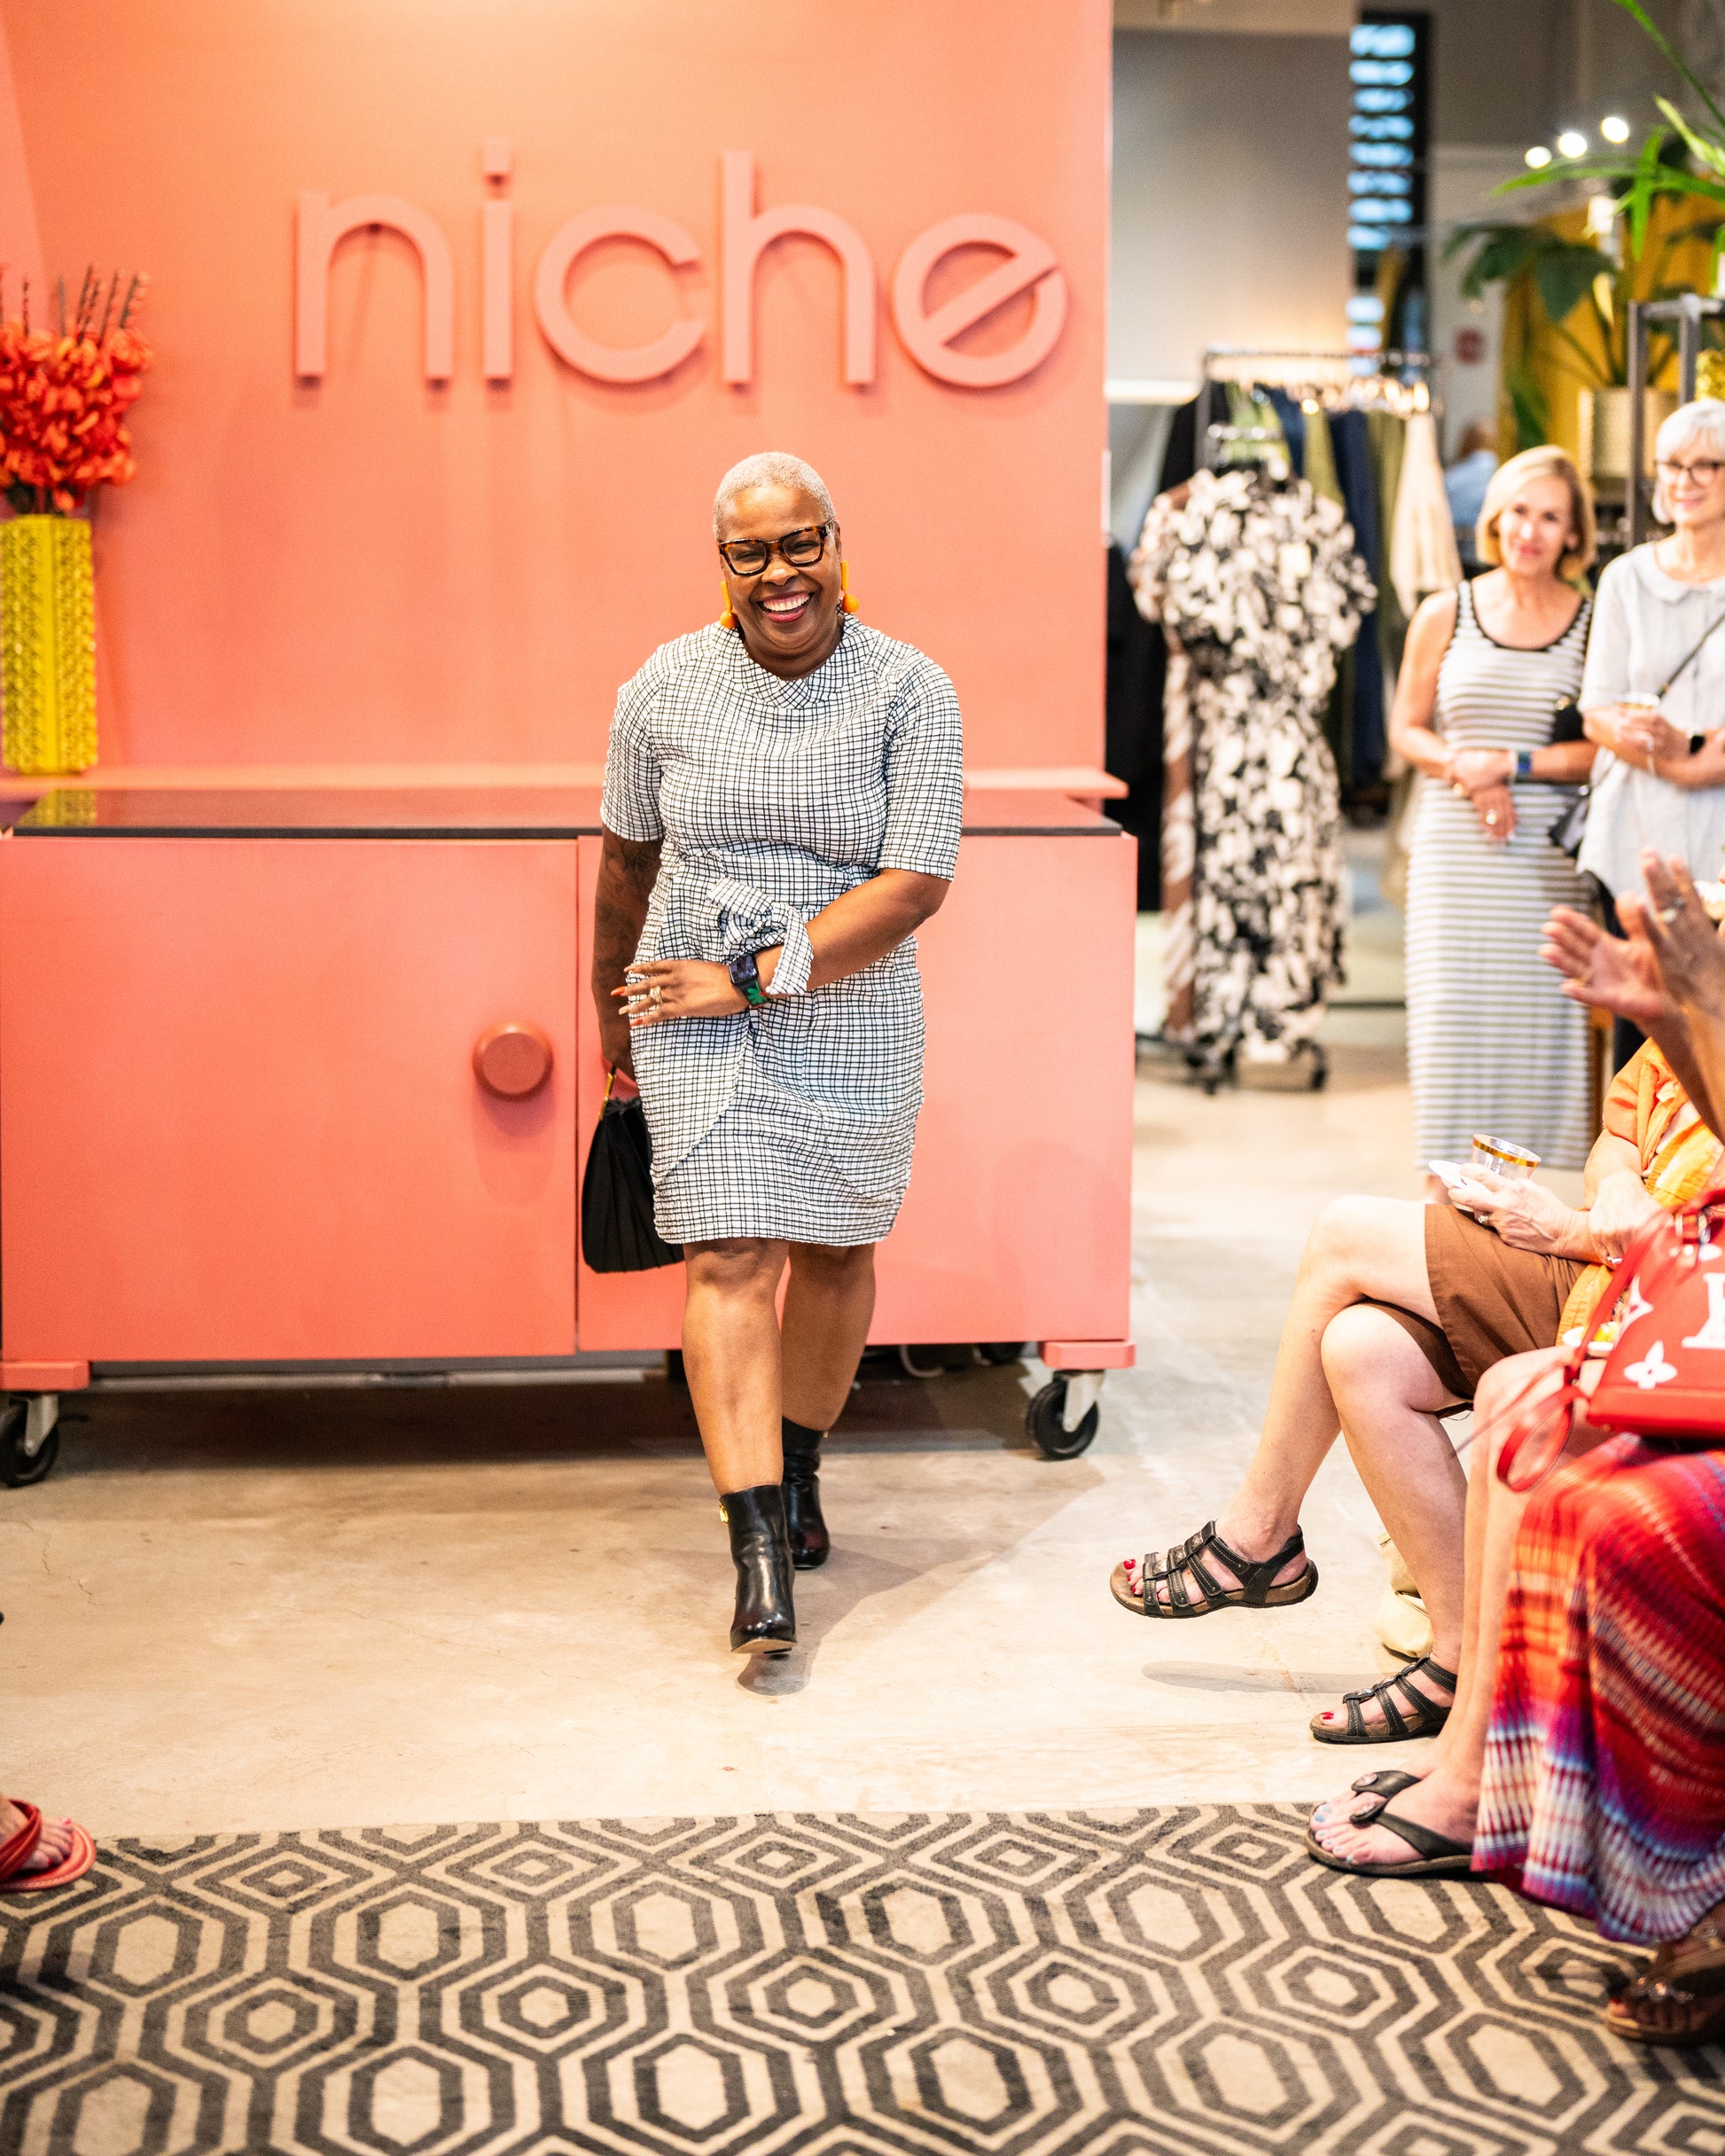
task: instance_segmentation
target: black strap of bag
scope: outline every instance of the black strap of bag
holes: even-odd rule
[[[1685,655],[1673,673],[1655,693],[1661,699],[1686,670],[1717,629],[1725,624],[1725,613],[1721,613],[1706,629],[1701,637]]]

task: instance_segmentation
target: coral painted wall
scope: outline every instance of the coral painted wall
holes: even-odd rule
[[[105,763],[571,761],[599,756],[616,687],[658,642],[713,617],[719,590],[707,519],[714,480],[735,457],[763,446],[794,449],[821,467],[835,494],[865,618],[928,649],[958,682],[976,766],[1099,762],[1103,637],[1100,560],[1109,10],[1106,0],[801,0],[791,10],[694,0],[0,0],[15,99],[0,91],[0,258],[27,257],[32,197],[43,260],[74,285],[87,261],[148,270],[157,366],[134,417],[140,478],[98,506]],[[1050,244],[1065,282],[1066,319],[1049,356],[1020,379],[990,390],[938,382],[914,363],[891,323],[892,273],[913,238],[960,211],[1011,218]],[[721,379],[721,161],[732,151],[754,152],[761,206],[816,205],[855,226],[878,277],[878,362],[871,385],[843,383],[839,264],[818,240],[782,239],[759,266],[753,380]],[[301,191],[405,197],[441,226],[455,272],[453,378],[426,382],[419,260],[398,233],[361,230],[340,245],[329,281],[329,359],[321,381],[294,376],[294,203]],[[646,344],[683,316],[706,323],[699,348],[660,379],[621,385],[583,376],[552,352],[534,320],[534,272],[548,239],[571,218],[610,204],[652,208],[687,229],[700,259],[675,270],[637,242],[606,240],[577,260],[566,296],[579,329],[610,345]],[[481,370],[481,206],[488,194],[513,205],[512,379],[488,384]],[[1027,290],[952,345],[957,354],[998,351],[1027,334],[1037,297]],[[975,249],[936,265],[925,297],[933,311],[1002,259]],[[482,145],[503,137],[513,157],[507,187],[483,177]]]

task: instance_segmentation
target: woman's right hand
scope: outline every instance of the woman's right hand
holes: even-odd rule
[[[1673,1006],[1662,986],[1653,948],[1643,935],[1627,940],[1612,937],[1592,919],[1571,908],[1558,907],[1549,917],[1540,950],[1542,959],[1566,976],[1564,993],[1575,1002],[1620,1015],[1646,1032],[1671,1018]]]
[[[1635,769],[1652,771],[1657,762],[1688,755],[1688,741],[1658,710],[1643,706],[1612,704],[1582,713],[1584,736]]]

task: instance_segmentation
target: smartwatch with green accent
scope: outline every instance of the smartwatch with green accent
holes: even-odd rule
[[[1533,751],[1524,748],[1514,753],[1513,777],[1518,781],[1530,781],[1534,778],[1533,763]]]
[[[767,997],[759,978],[756,953],[750,951],[730,959],[727,969],[733,985],[751,1006],[760,1006],[766,1003]]]

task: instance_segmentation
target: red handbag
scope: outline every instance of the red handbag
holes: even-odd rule
[[[1714,1187],[1682,1207],[1651,1218],[1633,1235],[1583,1325],[1564,1370],[1564,1386],[1517,1423],[1500,1452],[1498,1472],[1503,1483],[1519,1493],[1532,1488],[1557,1465],[1579,1410],[1602,1428],[1711,1448],[1725,1442],[1725,1189]],[[1619,1310],[1620,1329],[1590,1400],[1578,1384],[1590,1340],[1603,1316]]]

